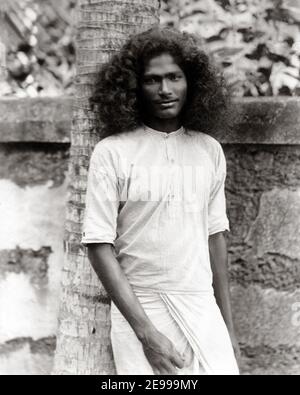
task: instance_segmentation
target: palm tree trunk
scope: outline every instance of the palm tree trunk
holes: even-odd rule
[[[7,7],[7,3],[2,0],[0,0],[0,84],[6,77],[6,53],[7,37],[7,33],[5,23],[5,11]],[[0,90],[0,94],[1,96],[1,92]]]
[[[76,26],[77,30],[76,41],[77,61],[76,82],[76,96],[71,135],[71,153],[69,171],[70,180],[65,239],[65,258],[62,279],[62,289],[57,346],[55,361],[54,374],[85,374],[102,375],[115,373],[109,333],[110,329],[110,301],[104,289],[92,269],[87,257],[87,251],[80,243],[89,159],[92,151],[99,138],[95,131],[96,119],[90,108],[88,99],[91,95],[99,67],[125,42],[129,35],[145,30],[158,23],[159,0],[78,0]]]

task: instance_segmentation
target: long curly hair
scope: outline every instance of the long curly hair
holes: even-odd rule
[[[109,62],[103,65],[97,79],[94,92],[90,100],[93,109],[99,122],[98,131],[102,138],[115,134],[133,130],[142,125],[143,121],[140,94],[141,79],[145,66],[150,59],[163,53],[169,53],[186,74],[188,88],[186,103],[180,115],[182,124],[186,129],[208,133],[220,128],[227,130],[232,126],[232,105],[230,90],[222,73],[203,50],[199,40],[196,36],[185,32],[182,33],[173,28],[154,27],[149,30],[131,37],[117,53],[113,55]]]

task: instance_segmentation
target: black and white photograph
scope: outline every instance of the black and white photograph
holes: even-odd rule
[[[141,389],[201,390],[203,375],[233,376],[300,375],[300,0],[0,0],[0,375],[72,375],[99,376],[98,389],[137,391]]]

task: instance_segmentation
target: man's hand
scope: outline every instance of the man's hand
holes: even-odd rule
[[[153,369],[154,374],[169,374],[176,375],[177,373],[176,368],[183,368],[185,360],[178,352],[171,341],[159,331],[150,331],[145,337],[142,341],[143,348],[145,355]]]
[[[181,368],[184,366],[184,360],[176,350],[173,344],[168,338],[158,331],[148,317],[128,281],[128,280],[115,257],[111,245],[106,243],[102,244],[97,243],[90,245],[88,252],[91,263],[100,280],[113,301],[131,326],[138,338],[142,343],[145,355],[153,369],[155,374],[177,374],[176,367]]]

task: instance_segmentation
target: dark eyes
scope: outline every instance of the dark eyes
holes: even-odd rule
[[[145,79],[144,78],[144,83],[147,84],[154,84],[159,83],[161,82],[161,78],[157,77],[150,77]],[[178,81],[183,78],[182,77],[181,75],[170,74],[167,78],[172,81]]]
[[[144,83],[147,84],[153,84],[159,82],[156,78],[148,78],[144,80]]]
[[[179,80],[183,77],[179,75],[172,75],[168,77],[170,78],[168,79],[174,80],[172,81],[176,81]]]

